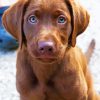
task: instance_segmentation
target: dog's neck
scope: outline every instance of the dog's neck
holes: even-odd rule
[[[56,75],[57,72],[58,74],[58,70],[59,72],[63,63],[61,62],[62,63],[57,62],[49,64],[50,63],[46,64],[45,64],[37,62],[35,61],[36,60],[32,61],[32,65],[31,63],[33,71],[40,82],[45,82],[49,80]]]

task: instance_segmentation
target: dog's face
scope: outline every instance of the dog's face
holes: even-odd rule
[[[47,0],[37,0],[36,2],[32,1],[31,2],[28,7],[25,13],[24,18],[23,28],[24,32],[26,38],[28,51],[29,51],[31,55],[43,61],[52,61],[56,60],[62,56],[64,55],[65,50],[68,45],[68,39],[71,33],[71,20],[70,13],[66,5],[63,0],[56,0],[58,1],[52,0],[48,2]]]
[[[27,49],[31,56],[43,62],[52,62],[57,60],[60,58],[61,60],[66,51],[66,48],[70,45],[74,47],[76,43],[76,36],[77,36],[85,30],[88,24],[89,20],[89,16],[85,10],[79,5],[74,2],[74,0],[49,0],[51,1],[45,0],[19,0],[17,3],[7,10],[3,16],[3,23],[6,28],[13,36],[19,40],[20,46],[20,47],[24,44],[26,44]],[[14,21],[11,20],[15,19],[14,20]],[[23,38],[24,36],[24,40]]]

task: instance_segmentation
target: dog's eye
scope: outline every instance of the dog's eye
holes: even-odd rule
[[[60,24],[64,24],[66,21],[66,19],[64,15],[60,15],[58,18],[57,22]]]
[[[30,17],[29,15],[28,21],[32,24],[36,24],[38,21],[37,17],[35,15],[31,15]]]

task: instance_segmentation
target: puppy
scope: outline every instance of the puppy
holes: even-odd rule
[[[3,16],[3,24],[7,31],[19,41],[19,48],[17,56],[17,63],[16,68],[17,66],[16,81],[17,89],[20,95],[20,100],[100,100],[99,98],[95,93],[92,82],[90,71],[89,71],[85,57],[79,48],[75,46],[76,44],[76,37],[82,33],[84,32],[88,25],[89,21],[89,15],[85,9],[78,3],[75,2],[75,0],[20,0],[12,6],[6,11],[5,12]]]

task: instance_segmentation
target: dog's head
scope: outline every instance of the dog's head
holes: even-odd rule
[[[3,18],[3,23],[8,32],[12,34],[19,42],[20,49],[24,43],[25,44],[28,50],[31,55],[32,56],[39,59],[43,61],[51,61],[58,58],[63,57],[67,47],[70,46],[74,47],[76,43],[76,37],[83,32],[86,28],[89,22],[89,16],[86,10],[81,6],[73,0],[19,0],[17,3],[12,6],[4,13]]]

